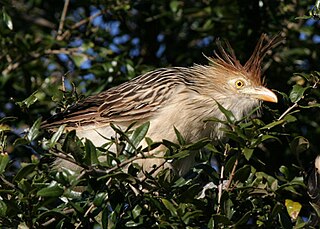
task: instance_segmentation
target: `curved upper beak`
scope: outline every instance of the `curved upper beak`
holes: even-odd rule
[[[270,90],[264,87],[253,87],[251,88],[246,88],[245,90],[244,88],[242,92],[250,96],[251,97],[264,101],[277,103],[278,101],[276,94]]]

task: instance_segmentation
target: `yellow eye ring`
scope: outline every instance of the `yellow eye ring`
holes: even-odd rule
[[[244,85],[244,81],[240,80],[237,80],[235,83],[236,88],[239,89],[243,87]]]

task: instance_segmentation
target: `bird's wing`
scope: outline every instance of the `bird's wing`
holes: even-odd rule
[[[165,104],[175,91],[171,89],[178,85],[184,85],[183,75],[187,68],[161,68],[147,73],[134,79],[96,95],[90,96],[82,101],[71,107],[69,109],[50,118],[44,122],[43,127],[48,128],[52,128],[63,124],[67,124],[67,126],[74,127],[95,123],[101,123],[99,124],[114,122],[114,123],[131,122],[146,119],[152,115],[156,111]]]

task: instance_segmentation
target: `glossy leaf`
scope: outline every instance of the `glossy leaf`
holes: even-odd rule
[[[0,217],[5,217],[7,213],[7,206],[4,201],[0,200]]]
[[[9,155],[7,154],[0,154],[0,175],[5,172],[5,170],[10,160]]]
[[[131,152],[136,148],[137,148],[142,141],[145,137],[148,131],[150,124],[150,122],[146,122],[135,129],[131,137],[130,137],[132,144],[133,145],[129,145],[127,149],[130,153]]]
[[[27,138],[30,142],[34,141],[39,135],[40,133],[39,129],[41,124],[41,118],[38,118],[34,123],[30,129],[28,133]]]
[[[224,108],[221,104],[217,102],[218,107],[220,111],[224,114],[227,119],[229,123],[233,123],[237,121],[235,117],[232,112]]]
[[[288,213],[293,220],[296,220],[302,207],[302,205],[298,202],[293,201],[288,199],[285,200],[285,205],[288,212]]]
[[[53,182],[47,187],[43,188],[38,191],[37,190],[37,195],[43,197],[58,197],[62,195],[64,190],[63,189],[58,183],[54,182]]]
[[[11,30],[13,30],[13,24],[12,20],[10,16],[6,11],[4,7],[2,7],[2,14],[3,20],[8,28]]]
[[[249,161],[253,153],[254,149],[246,148],[244,148],[243,151],[243,153],[247,161],[248,160]]]
[[[304,95],[305,91],[310,88],[308,87],[303,87],[299,85],[294,85],[291,92],[290,93],[289,97],[292,103],[298,102]]]
[[[166,208],[167,209],[169,210],[172,216],[177,216],[177,209],[175,207],[169,200],[162,198],[161,200],[164,205]]]
[[[54,146],[57,142],[63,133],[65,129],[66,125],[61,125],[63,126],[60,126],[58,130],[54,133],[50,140],[49,145],[50,148]]]

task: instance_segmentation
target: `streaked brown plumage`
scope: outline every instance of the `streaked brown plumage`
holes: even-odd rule
[[[223,137],[223,133],[220,129],[220,124],[204,121],[212,117],[221,119],[225,118],[218,108],[216,101],[227,109],[233,112],[236,118],[240,119],[262,101],[278,102],[275,94],[264,87],[261,77],[261,61],[269,50],[282,40],[277,37],[269,39],[266,35],[262,35],[252,55],[245,65],[241,65],[228,43],[228,52],[219,44],[220,54],[215,53],[215,57],[209,58],[210,66],[195,65],[188,68],[182,67],[162,68],[149,72],[123,84],[96,95],[90,96],[65,112],[52,117],[42,125],[46,128],[54,128],[66,123],[69,130],[76,129],[78,135],[91,140],[95,145],[100,146],[106,141],[102,136],[109,137],[114,135],[113,131],[108,124],[113,123],[124,128],[133,122],[143,123],[150,120],[150,126],[147,136],[156,142],[164,139],[176,142],[174,127],[176,127],[188,143],[207,137],[214,139]],[[177,170],[180,174],[184,174],[192,164],[191,159],[187,158],[184,163],[179,163]],[[140,162],[147,171],[155,164],[162,163],[162,160],[154,160],[149,159]]]

